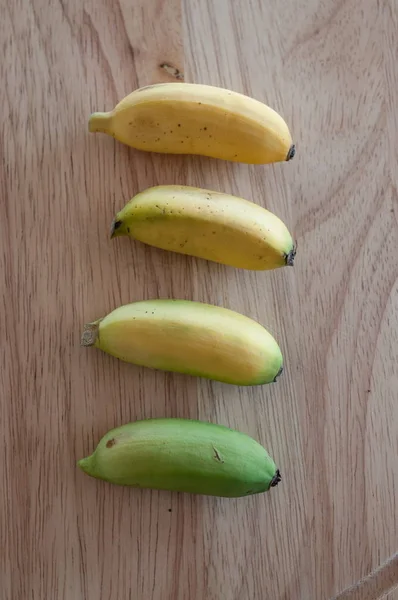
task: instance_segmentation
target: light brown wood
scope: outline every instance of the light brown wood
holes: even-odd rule
[[[2,0],[0,20],[2,133],[0,249],[1,290],[1,394],[0,597],[5,600],[47,599],[86,600],[327,600],[364,577],[397,551],[398,355],[398,204],[397,200],[398,126],[396,106],[398,6],[394,1],[361,0],[286,2],[227,0],[154,1]],[[245,389],[132,367],[78,345],[83,324],[101,316],[123,303],[150,297],[175,297],[202,300],[236,309],[263,322],[280,341],[286,360],[286,371],[276,385]],[[87,133],[87,118],[93,110],[109,110],[124,95],[139,86],[186,76],[184,80],[227,86],[267,102],[286,117],[298,147],[292,163],[263,167],[227,164],[204,158],[159,156],[135,152],[107,137]],[[91,451],[106,430],[133,419],[158,416],[178,416],[213,420],[244,431],[259,439],[278,461],[284,479],[271,493],[245,499],[229,500],[117,488],[89,478],[76,469],[76,460]],[[137,190],[159,183],[182,183],[228,191],[256,201],[277,213],[294,233],[299,246],[295,267],[271,273],[248,273],[156,250],[124,238],[110,241],[107,233],[114,214]],[[398,582],[398,571],[395,560],[377,572],[377,586],[368,578],[353,598],[374,599]]]
[[[398,585],[397,577],[398,567],[398,553],[396,553],[371,573],[336,596],[333,600],[364,600],[378,598],[382,598],[386,596],[390,590],[394,590]]]

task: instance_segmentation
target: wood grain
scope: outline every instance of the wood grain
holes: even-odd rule
[[[351,586],[345,589],[342,593],[337,595],[333,600],[365,600],[375,598],[382,598],[386,596],[390,590],[393,591],[398,585],[397,577],[398,563],[398,553],[396,553],[382,564],[378,566],[375,570]]]
[[[398,243],[398,123],[396,110],[398,9],[395,0],[287,0],[282,4],[263,0],[235,0],[145,1],[1,0],[0,40],[3,53],[0,70],[2,84],[0,264],[1,282],[1,433],[3,444],[0,501],[0,595],[1,599],[132,600],[328,600],[361,579],[397,552],[398,440],[398,263],[395,256]],[[245,389],[132,367],[79,345],[82,326],[125,302],[154,297],[177,297],[223,304],[258,319],[274,333],[283,348],[287,369],[277,385]],[[137,153],[104,136],[87,134],[87,118],[93,110],[107,110],[138,85],[184,78],[189,81],[227,86],[265,101],[285,116],[297,142],[297,157],[289,164],[254,167],[191,157],[170,157]],[[178,416],[213,420],[242,430],[261,440],[278,462],[284,480],[271,493],[237,501],[123,489],[90,479],[76,470],[76,460],[89,452],[109,428],[134,419],[156,416]],[[183,183],[228,191],[252,199],[277,213],[296,235],[298,251],[295,268],[269,273],[244,272],[146,247],[125,238],[109,241],[108,230],[115,212],[141,188],[160,183]],[[398,583],[398,569],[395,560],[364,581],[351,598],[375,599]]]

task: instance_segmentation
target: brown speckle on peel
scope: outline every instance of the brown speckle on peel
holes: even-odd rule
[[[112,439],[108,440],[107,444],[106,442],[106,447],[109,448],[113,447],[116,443],[116,441],[113,437]]]

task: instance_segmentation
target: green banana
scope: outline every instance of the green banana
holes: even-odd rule
[[[281,476],[273,460],[262,446],[250,436],[223,426],[201,421],[171,418],[142,420],[127,424],[112,430],[103,436],[92,455],[78,461],[78,466],[88,475],[115,484],[143,488],[148,488],[224,497],[240,497],[264,492],[279,483]]]

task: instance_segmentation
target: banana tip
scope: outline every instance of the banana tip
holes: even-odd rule
[[[111,239],[119,234],[115,232],[120,228],[121,224],[122,226],[122,221],[115,218],[112,222],[110,230],[110,237]]]
[[[294,266],[294,261],[297,251],[297,246],[295,245],[289,253],[285,255],[285,262],[287,266]]]
[[[275,376],[275,379],[274,377],[273,382],[277,382],[278,379],[282,373],[284,369],[283,365],[282,365]]]
[[[271,481],[270,483],[270,487],[274,487],[278,485],[278,484],[281,480],[281,476],[280,471],[281,470],[277,469],[274,476]]]
[[[296,148],[294,144],[292,144],[288,152],[286,157],[286,161],[289,161],[294,158],[294,157],[296,153]]]

